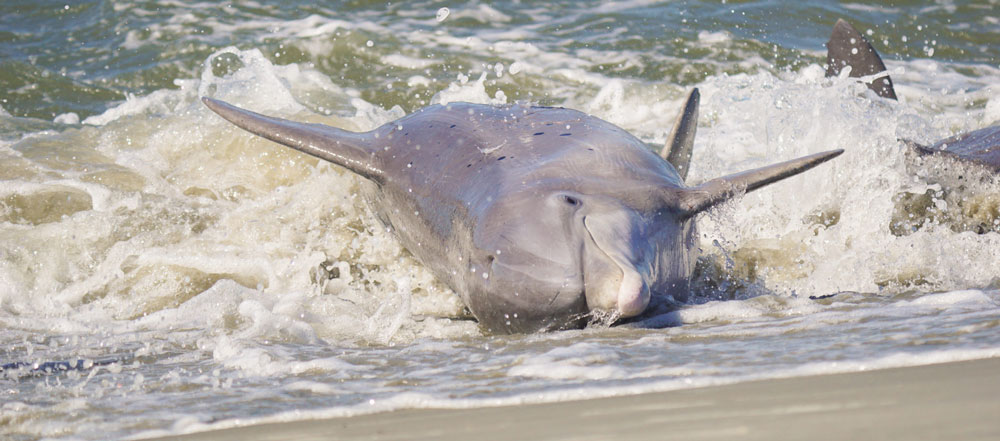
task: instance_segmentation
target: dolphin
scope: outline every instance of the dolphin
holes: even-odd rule
[[[833,28],[827,47],[827,77],[839,75],[845,67],[851,67],[849,77],[871,77],[885,72],[886,68],[878,53],[867,39],[844,19],[838,19]],[[902,141],[917,153],[924,155],[938,155],[981,166],[995,173],[1000,173],[1000,124],[949,137],[927,146],[908,140]],[[883,98],[898,100],[891,79],[887,73],[866,83],[870,89]]]
[[[684,184],[697,117],[698,92],[694,91],[680,114],[667,147],[658,156],[640,140],[615,125],[575,110],[519,104],[497,106],[455,102],[427,107],[368,132],[352,132],[319,124],[306,124],[265,116],[203,96],[203,103],[226,120],[250,132],[333,163],[364,178],[363,191],[375,214],[416,258],[459,295],[483,328],[492,333],[519,333],[584,327],[590,321],[610,322],[643,314],[653,294],[685,302],[698,248],[695,215],[736,196],[805,171],[839,155],[843,150],[830,151],[715,179],[690,188]],[[679,162],[677,168],[665,159],[669,157]]]
[[[80,359],[60,361],[30,362],[22,362],[24,361],[6,363],[0,366],[0,376],[4,376],[10,378],[33,377],[72,371],[88,371],[94,367],[107,366],[114,364],[123,364],[134,360],[134,356],[129,355],[92,360]]]

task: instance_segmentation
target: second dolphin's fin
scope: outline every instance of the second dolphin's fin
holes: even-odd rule
[[[695,87],[689,94],[669,136],[667,142],[661,151],[659,155],[670,163],[684,181],[688,173],[693,150],[693,144],[696,132],[698,117],[698,110],[700,98],[699,90]]]
[[[851,66],[850,77],[864,77],[884,72],[886,68],[879,55],[865,37],[846,21],[839,18],[834,27],[828,44],[826,77],[838,76],[845,66]],[[882,98],[897,99],[892,82],[888,74],[867,84],[869,88]]]
[[[839,149],[810,155],[796,159],[714,179],[694,187],[681,190],[679,209],[685,218],[706,210],[744,192],[749,192],[778,181],[806,171],[843,153],[843,149]]]
[[[202,97],[204,104],[225,119],[237,126],[257,135],[344,167],[351,171],[371,180],[381,181],[383,173],[375,155],[374,136],[369,132],[352,132],[320,124],[301,123],[267,116],[252,112],[215,99]]]

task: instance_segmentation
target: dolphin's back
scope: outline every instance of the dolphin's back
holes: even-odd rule
[[[1000,124],[970,132],[964,133],[941,140],[929,147],[922,146],[914,144],[921,153],[938,154],[954,157],[982,165],[996,172],[1000,172]]]
[[[379,129],[379,140],[385,144],[377,150],[385,170],[385,185],[397,187],[427,198],[451,199],[471,210],[482,209],[500,194],[507,194],[527,188],[545,188],[546,184],[576,186],[565,190],[584,190],[587,185],[607,186],[609,178],[623,188],[632,185],[671,187],[680,188],[683,184],[676,170],[638,139],[614,125],[575,110],[517,105],[493,106],[462,103],[428,107]]]

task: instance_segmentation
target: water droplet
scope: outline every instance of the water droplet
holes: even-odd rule
[[[443,22],[450,14],[450,9],[446,7],[441,7],[437,12],[436,16],[436,20],[439,22]]]

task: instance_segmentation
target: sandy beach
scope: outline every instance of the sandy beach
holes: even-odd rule
[[[364,440],[496,440],[509,439],[564,440],[602,439],[657,440],[661,439],[712,440],[747,439],[776,440],[817,439],[1000,440],[1000,358],[853,373],[758,381],[739,384],[620,397],[533,405],[455,410],[408,410],[346,418],[257,425],[164,438],[180,440],[286,440],[341,439]]]

